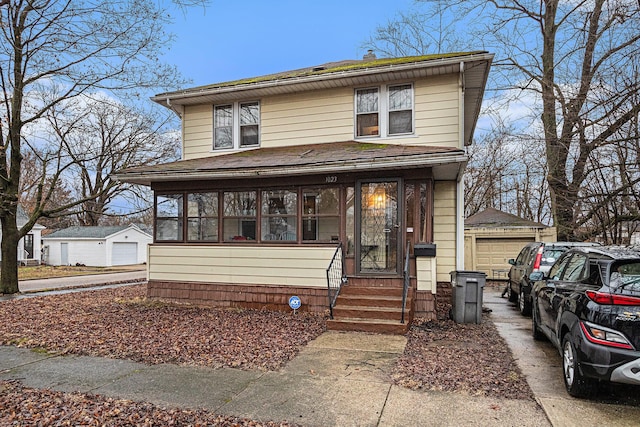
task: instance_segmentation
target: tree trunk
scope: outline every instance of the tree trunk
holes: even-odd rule
[[[2,258],[2,265],[0,277],[0,292],[4,294],[13,294],[19,292],[18,283],[18,262],[17,251],[19,239],[19,233],[16,221],[16,210],[12,208],[12,212],[5,211],[5,215],[2,219],[2,240],[1,244]]]

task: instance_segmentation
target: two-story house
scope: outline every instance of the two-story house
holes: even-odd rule
[[[438,283],[450,283],[450,271],[464,268],[462,175],[467,161],[465,146],[471,143],[493,54],[484,51],[384,59],[368,54],[363,59],[336,62],[310,68],[160,94],[152,100],[174,111],[182,120],[182,160],[166,164],[125,170],[116,175],[120,180],[151,186],[155,195],[155,233],[148,260],[148,296],[227,306],[287,309],[290,296],[299,296],[305,310],[323,311],[334,305],[332,328],[386,331],[385,323],[399,323],[412,315],[433,316]],[[404,298],[405,314],[401,316],[405,278],[409,288]],[[414,257],[414,245],[427,244]],[[340,284],[342,289],[336,302],[334,297]]]

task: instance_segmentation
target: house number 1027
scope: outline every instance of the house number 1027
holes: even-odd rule
[[[338,181],[338,177],[336,176],[326,176],[325,178],[325,182],[328,183],[336,183]]]

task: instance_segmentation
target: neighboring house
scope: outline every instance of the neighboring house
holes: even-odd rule
[[[182,119],[183,159],[174,163],[129,169],[116,174],[122,181],[150,186],[155,194],[155,240],[150,248],[148,296],[222,305],[288,309],[287,301],[292,294],[302,298],[302,309],[324,311],[328,306],[327,269],[340,243],[343,249],[348,288],[383,285],[402,289],[405,255],[410,255],[412,297],[407,307],[420,316],[433,316],[437,282],[450,283],[450,271],[463,268],[463,193],[462,176],[467,160],[464,147],[471,143],[493,54],[472,52],[385,59],[369,54],[362,60],[348,60],[294,71],[200,87],[157,95],[153,100],[177,113]],[[433,244],[426,257],[413,258],[413,244]]]
[[[39,265],[41,261],[41,232],[47,228],[37,223],[32,227],[31,231],[18,241],[17,256],[18,262],[23,265]],[[28,221],[28,217],[23,208],[18,207],[17,214],[17,224],[18,228],[22,227]],[[0,229],[0,241],[2,237],[2,232]],[[0,250],[0,252],[0,262],[2,255]]]
[[[144,232],[134,225],[127,226],[75,226],[60,230],[50,234],[43,238],[45,257],[44,262],[49,265],[74,265],[78,264],[103,267],[122,265],[140,264],[147,262],[148,245],[152,243],[153,239],[151,235]]]
[[[465,270],[474,270],[486,272],[488,279],[507,280],[510,266],[507,260],[515,259],[522,248],[528,243],[538,241],[555,242],[557,238],[556,228],[547,226],[540,223],[523,219],[515,215],[503,212],[492,207],[477,213],[465,219]]]

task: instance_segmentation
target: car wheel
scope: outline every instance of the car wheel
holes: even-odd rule
[[[532,310],[532,336],[534,340],[538,341],[542,341],[546,339],[546,337],[539,327],[536,314],[535,315],[535,310],[536,309]]]
[[[508,284],[508,293],[507,291],[508,297],[508,301],[513,303],[517,302],[518,298],[518,294],[514,293],[511,287],[511,284]]]
[[[530,316],[531,314],[531,303],[529,299],[525,295],[523,287],[521,285],[520,290],[520,292],[518,300],[519,309],[522,315],[525,316]]]
[[[578,366],[579,362],[578,354],[570,338],[570,334],[566,334],[562,342],[562,357],[563,375],[566,389],[569,395],[576,397],[587,397],[593,394],[596,388],[596,382],[589,378],[585,378],[581,373]]]

